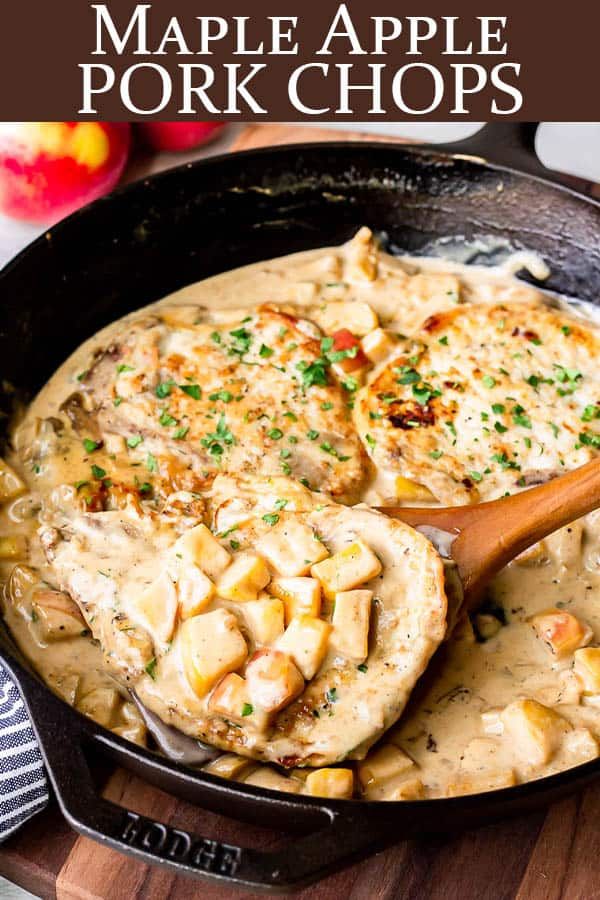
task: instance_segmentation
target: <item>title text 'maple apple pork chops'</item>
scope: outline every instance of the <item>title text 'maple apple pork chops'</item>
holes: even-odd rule
[[[13,427],[8,459],[0,464],[0,564],[4,615],[19,645],[54,691],[82,712],[121,735],[144,744],[147,735],[130,691],[167,723],[220,749],[221,755],[205,767],[215,775],[275,789],[331,797],[400,800],[478,792],[530,780],[598,756],[600,732],[600,513],[587,516],[526,552],[495,579],[483,604],[448,637],[442,559],[425,537],[369,508],[385,504],[468,503],[524,489],[583,463],[598,452],[600,415],[596,324],[501,270],[467,267],[441,260],[396,259],[382,252],[366,228],[349,243],[261,263],[207,279],[106,328],[68,359]],[[541,273],[541,263],[523,253],[509,265],[528,264]]]

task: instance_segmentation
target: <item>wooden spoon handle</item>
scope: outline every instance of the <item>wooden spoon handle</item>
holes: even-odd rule
[[[600,458],[542,485],[506,498],[477,505],[438,509],[381,508],[386,512],[412,525],[430,525],[457,535],[452,544],[451,552],[465,591],[465,603],[468,607],[477,602],[485,585],[497,572],[520,553],[548,535],[600,506]]]

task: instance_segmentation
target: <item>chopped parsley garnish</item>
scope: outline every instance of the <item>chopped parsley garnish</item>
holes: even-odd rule
[[[495,414],[503,414],[505,411],[505,407],[503,404],[499,403],[495,403],[491,406],[492,410]]]
[[[154,680],[157,678],[155,672],[157,664],[157,660],[154,656],[147,664],[145,668],[146,673]]]
[[[163,399],[169,396],[171,392],[173,385],[173,381],[166,381],[158,384],[155,389],[155,394],[158,398]]]
[[[532,428],[531,418],[527,415],[525,409],[520,405],[515,405],[511,412],[513,421],[516,425],[530,429]]]
[[[419,404],[423,406],[427,405],[430,399],[441,396],[441,391],[434,389],[431,385],[426,382],[419,384],[412,384],[412,393]]]
[[[189,431],[189,425],[184,427],[179,427],[173,434],[173,438],[176,440],[184,440],[187,435]]]
[[[106,472],[103,468],[95,464],[91,466],[92,475],[96,479],[101,480],[106,477]]]
[[[358,671],[365,673],[368,671],[368,666],[364,663],[362,663],[357,666]]]
[[[119,364],[116,368],[117,373],[120,374],[122,373],[134,371],[134,367],[131,366],[126,364]]]
[[[140,434],[131,436],[127,440],[127,445],[130,449],[134,449],[143,441],[143,437]]]
[[[514,460],[510,460],[505,452],[494,454],[491,458],[494,462],[498,463],[503,469],[511,469],[520,470],[520,466]]]
[[[87,453],[91,453],[95,451],[101,447],[103,441],[97,441],[87,438],[83,438],[83,445]]]
[[[252,341],[252,334],[245,328],[241,327],[228,333],[234,338],[234,343],[230,346],[229,351],[231,354],[235,354],[242,356],[249,351]]]
[[[565,325],[561,327],[561,331],[565,336],[569,336],[571,333],[571,327],[567,325]]]
[[[260,348],[259,353],[260,358],[270,358],[274,354],[274,350],[263,343]]]
[[[210,336],[212,341],[217,344],[221,344],[222,340],[221,336],[218,332],[214,331],[215,332],[212,332]]]
[[[332,409],[333,407],[333,403],[328,401],[322,403],[320,408],[324,411],[328,411]]]
[[[319,436],[320,433],[318,431],[311,429],[306,433],[306,437],[310,440],[312,441],[316,440]]]
[[[233,395],[230,391],[226,390],[220,390],[220,391],[213,393],[209,395],[209,399],[211,402],[215,402],[219,400],[225,403],[230,403],[233,399]]]
[[[221,456],[224,452],[222,444],[231,445],[235,442],[234,436],[226,424],[224,415],[221,415],[215,431],[208,434],[206,438],[201,439],[201,443],[208,451],[212,456]]]
[[[506,432],[509,429],[497,420],[494,424],[494,427],[497,433],[501,434]]]
[[[278,428],[271,428],[267,433],[268,437],[273,440],[280,440],[283,436],[283,432]]]
[[[600,434],[595,433],[591,432],[583,432],[579,434],[579,442],[583,445],[592,447],[595,449],[600,449]]]
[[[202,391],[201,387],[197,384],[186,384],[184,385],[179,385],[180,389],[187,395],[191,397],[195,400],[200,400],[202,395]]]
[[[270,513],[262,516],[262,520],[265,521],[268,525],[272,526],[276,525],[279,521],[280,516],[276,513]]]
[[[564,386],[557,389],[557,393],[561,396],[565,396],[574,392],[579,387],[579,383],[583,378],[582,372],[556,364],[553,366],[556,371],[556,380]]]
[[[166,408],[161,411],[159,419],[159,424],[164,427],[172,426],[177,424],[177,420],[170,414]]]
[[[290,421],[297,422],[297,417],[293,412],[289,411],[283,413],[283,417],[288,418]]]
[[[253,705],[249,703],[246,702],[243,704],[241,716],[244,717],[251,715],[253,712]]]
[[[438,339],[438,343],[444,346],[448,346],[448,336],[446,335]]]
[[[313,385],[324,386],[328,384],[327,366],[328,364],[327,360],[320,358],[311,363],[305,361],[301,361],[296,364],[296,369],[302,374],[302,385],[305,390]]]
[[[339,699],[337,695],[337,688],[333,687],[326,691],[326,698],[329,703],[334,703]]]
[[[274,505],[277,510],[283,510],[288,503],[288,499],[287,499],[279,498],[281,499],[277,499]]]
[[[480,472],[476,471],[471,471],[470,470],[469,475],[474,482],[481,482],[483,477],[483,476]]]
[[[116,408],[117,407],[123,402],[123,398],[119,396],[116,396],[113,400],[113,404]]]
[[[429,456],[433,459],[436,460],[440,459],[443,454],[443,451],[439,450],[434,450],[429,452]]]
[[[420,375],[413,367],[407,366],[400,366],[393,369],[393,371],[399,376],[396,380],[398,384],[404,385],[415,384],[420,381]]]
[[[486,388],[491,389],[496,386],[496,381],[494,377],[490,375],[484,375],[481,380],[483,384]]]
[[[337,449],[332,446],[329,442],[324,442],[319,445],[321,450],[326,453],[335,457],[340,461],[347,461],[351,457],[341,455]]]
[[[585,422],[589,422],[595,419],[600,418],[600,405],[587,405],[584,409],[581,415],[581,420]]]
[[[158,464],[156,459],[153,454],[149,453],[148,452],[146,460],[146,467],[149,472],[158,472]]]
[[[365,434],[365,439],[368,445],[373,448],[375,447],[377,442],[376,441],[370,434]]]

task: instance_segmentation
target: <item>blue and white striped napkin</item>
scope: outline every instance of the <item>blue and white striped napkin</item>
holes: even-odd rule
[[[20,693],[6,671],[0,665],[0,842],[12,834],[21,824],[45,807],[49,798],[47,781],[39,748]]]

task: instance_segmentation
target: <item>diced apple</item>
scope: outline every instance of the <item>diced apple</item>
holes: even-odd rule
[[[306,615],[292,619],[283,635],[278,642],[278,648],[291,657],[306,680],[310,680],[316,673],[320,667],[326,654],[330,635],[332,628],[330,624],[318,618]]]
[[[373,594],[370,590],[359,589],[350,591],[338,592],[335,596],[335,603],[332,620],[333,630],[331,637],[332,644],[339,653],[346,658],[361,663],[368,655],[368,642],[370,617]]]
[[[432,502],[436,499],[432,492],[424,485],[401,476],[395,478],[395,495],[397,500],[404,502]]]
[[[331,354],[348,354],[339,359],[334,356],[333,368],[337,375],[342,378],[346,375],[351,373],[355,373],[365,369],[370,365],[370,361],[362,349],[361,342],[348,328],[341,328],[332,335],[333,343],[331,350]]]
[[[358,301],[340,301],[332,300],[313,311],[312,318],[324,332],[331,335],[343,328],[349,328],[353,334],[362,337],[378,327],[379,323],[377,315],[371,307],[366,303]]]
[[[26,541],[23,535],[0,535],[0,560],[13,559],[24,556],[26,551]]]
[[[112,455],[119,455],[125,452],[127,448],[126,440],[124,436],[112,433],[108,433],[104,435],[104,448],[107,454]]]
[[[264,555],[272,566],[281,576],[301,576],[308,573],[312,565],[326,559],[330,554],[311,527],[289,516],[280,519],[278,523],[259,539],[256,546],[259,552]]]
[[[366,759],[358,764],[358,772],[360,781],[364,789],[378,783],[388,781],[412,769],[415,765],[412,759],[402,750],[394,744],[388,743],[369,753]]]
[[[287,625],[295,617],[301,615],[319,616],[321,609],[321,586],[318,580],[310,577],[279,577],[272,580],[270,587],[271,592],[283,601],[285,608],[285,621]]]
[[[496,772],[488,771],[480,773],[466,774],[449,783],[446,790],[446,797],[454,797],[485,792],[513,786],[517,783],[515,772],[511,769],[504,769]]]
[[[32,595],[32,617],[39,635],[44,641],[55,641],[80,636],[86,628],[86,623],[79,609],[73,600],[65,593],[50,589],[36,589]]]
[[[381,328],[375,328],[374,330],[365,335],[362,339],[361,344],[363,352],[372,363],[377,364],[388,357],[397,345],[397,340],[393,335]]]
[[[228,673],[217,685],[211,695],[208,706],[210,712],[222,716],[231,721],[240,725],[250,726],[264,732],[268,726],[268,714],[251,703],[246,682],[238,673]]]
[[[132,614],[138,624],[147,630],[155,643],[165,643],[169,641],[173,634],[178,606],[178,598],[175,585],[167,573],[163,572],[157,579],[131,601]]]
[[[252,760],[232,753],[222,755],[211,761],[203,767],[203,771],[230,780],[238,780],[249,774],[259,766]]]
[[[79,711],[92,719],[99,724],[105,727],[109,727],[117,710],[120,700],[120,695],[116,689],[104,687],[99,687],[89,692],[77,702],[76,707]]]
[[[362,282],[371,282],[377,278],[378,264],[378,258],[377,249],[373,235],[370,229],[363,226],[346,246],[347,265],[345,274],[347,279]]]
[[[573,728],[566,719],[551,709],[532,699],[522,699],[509,704],[500,715],[505,727],[505,734],[526,763],[536,765],[546,764],[558,748],[564,735]]]
[[[241,552],[234,557],[230,565],[222,574],[217,583],[217,594],[221,597],[234,601],[243,602],[256,600],[259,592],[270,582],[270,573],[263,557],[255,553],[249,552]]]
[[[252,702],[268,713],[275,713],[296,699],[302,692],[304,688],[304,680],[300,672],[288,655],[278,650],[265,648],[258,651],[252,656],[247,666],[245,675],[248,692]]]
[[[0,457],[0,504],[4,503],[17,497],[26,490],[26,485],[11,467]]]
[[[311,575],[319,580],[327,597],[332,600],[336,593],[351,590],[365,583],[380,574],[382,566],[378,558],[364,542],[357,540],[328,559],[311,567]]]
[[[323,768],[309,773],[306,779],[304,792],[312,796],[316,796],[337,799],[351,799],[354,791],[354,776],[351,769],[343,768]]]
[[[570,760],[579,764],[597,758],[600,754],[600,749],[597,740],[587,728],[576,728],[565,737],[564,748]]]
[[[177,587],[180,617],[184,620],[204,611],[211,601],[215,593],[215,585],[205,573],[194,563],[190,563],[182,571],[178,578]]]
[[[219,542],[204,524],[199,524],[185,532],[175,543],[174,550],[177,556],[186,561],[195,563],[210,579],[215,580],[224,572],[231,560],[230,554]]]
[[[411,801],[420,799],[424,796],[425,790],[423,783],[420,778],[415,776],[403,780],[398,784],[383,792],[383,795],[380,799],[387,801]]]
[[[272,644],[284,631],[284,603],[277,597],[272,597],[267,595],[256,600],[245,602],[242,608],[242,612],[254,640],[258,644]]]
[[[185,674],[191,687],[199,697],[204,697],[218,681],[228,673],[238,670],[247,659],[247,646],[234,615],[223,609],[218,609],[187,619],[180,627],[181,654]]]
[[[243,779],[243,783],[263,788],[290,793],[298,793],[302,786],[300,782],[292,778],[280,774],[273,768],[266,766],[262,766],[255,770],[248,776]]]
[[[538,637],[545,642],[556,656],[561,657],[567,656],[589,643],[593,636],[591,628],[583,623],[569,612],[555,608],[552,608],[532,616],[530,620]]]
[[[574,654],[574,670],[583,685],[585,694],[600,694],[600,647],[587,648],[577,649]]]

